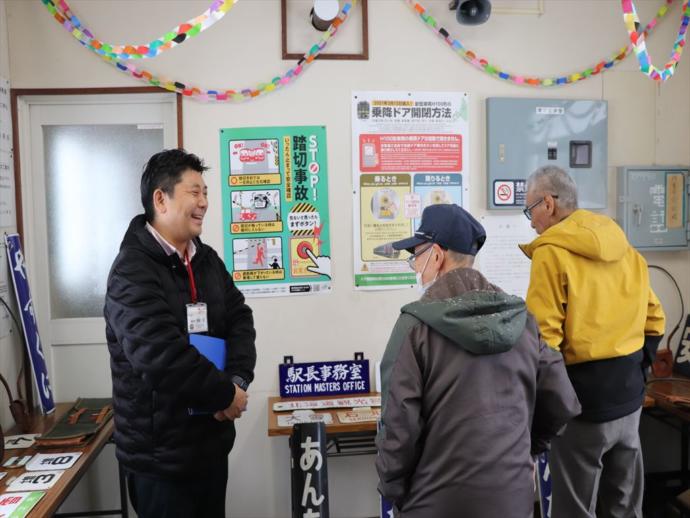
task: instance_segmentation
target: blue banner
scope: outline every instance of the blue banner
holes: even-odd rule
[[[541,513],[542,518],[551,518],[552,482],[548,460],[548,453],[545,452],[537,456],[537,467],[538,485]]]
[[[675,358],[675,363],[673,367],[674,372],[690,377],[690,314],[687,317],[686,323],[681,336],[681,340],[678,346]]]
[[[279,365],[280,397],[295,397],[340,395],[370,392],[369,360],[351,360],[349,361],[302,363],[288,363]]]
[[[380,518],[394,518],[393,504],[386,499],[382,496],[380,496]]]
[[[5,237],[10,270],[12,275],[16,298],[20,310],[25,342],[27,347],[43,414],[51,414],[55,408],[45,360],[38,331],[34,309],[30,292],[19,235],[13,234]]]

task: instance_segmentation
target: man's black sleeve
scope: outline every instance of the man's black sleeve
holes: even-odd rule
[[[643,347],[643,358],[642,365],[645,369],[649,367],[653,363],[656,356],[657,350],[660,343],[664,335],[659,336],[645,335]]]

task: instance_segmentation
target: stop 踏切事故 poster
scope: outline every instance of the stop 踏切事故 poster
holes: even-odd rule
[[[292,127],[228,128],[220,131],[223,208],[223,225],[225,264],[235,283],[245,296],[276,296],[328,292],[331,287],[331,274],[326,137],[325,127],[320,126]]]

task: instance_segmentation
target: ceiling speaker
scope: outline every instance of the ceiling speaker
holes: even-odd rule
[[[466,25],[478,25],[484,23],[489,19],[491,12],[491,4],[489,0],[461,0],[457,2],[451,2],[451,9],[455,3],[457,9],[456,16],[458,23]]]

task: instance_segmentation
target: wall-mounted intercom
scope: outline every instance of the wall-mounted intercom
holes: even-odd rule
[[[681,250],[690,248],[690,218],[688,212],[690,205],[690,181],[687,167],[648,166],[624,166],[617,169],[618,200],[617,207],[617,219],[633,247],[642,250]]]
[[[487,120],[487,188],[489,209],[515,209],[524,207],[526,193],[525,182],[530,173],[542,166],[553,165],[560,167],[571,175],[578,187],[579,206],[583,208],[607,208],[607,101],[541,99],[489,98],[486,102]]]

